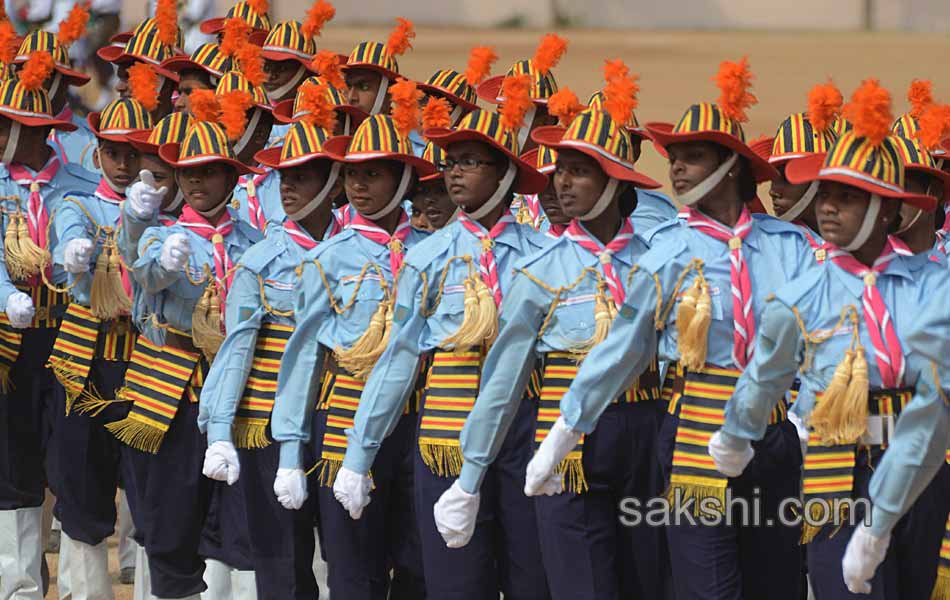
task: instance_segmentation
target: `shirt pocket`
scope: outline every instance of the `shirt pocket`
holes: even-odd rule
[[[344,329],[357,339],[367,328],[380,303],[384,300],[385,296],[379,275],[373,272],[366,272],[361,279],[358,274],[344,277],[340,280],[337,299],[338,307],[342,308],[350,305],[348,309],[339,317],[338,321]]]
[[[726,316],[723,303],[726,301],[731,301],[731,296],[724,296],[724,292],[722,287],[713,283],[708,283],[709,288],[711,319],[719,321],[724,320]],[[670,311],[667,320],[670,325],[675,327],[677,320],[677,316],[682,299],[692,286],[692,281],[687,284],[685,282],[676,297],[676,302]],[[725,294],[731,294],[731,289],[725,289]]]
[[[293,277],[279,277],[277,278],[265,278],[261,280],[263,284],[264,301],[269,305],[271,309],[282,312],[287,312],[293,310],[295,284],[296,282]]]
[[[566,350],[581,345],[593,336],[595,328],[595,294],[591,292],[560,299],[556,308],[551,326],[545,335],[555,347],[562,347]]]

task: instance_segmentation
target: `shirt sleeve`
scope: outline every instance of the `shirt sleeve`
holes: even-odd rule
[[[182,272],[166,270],[161,264],[160,258],[162,247],[167,235],[167,228],[160,227],[146,229],[139,242],[138,252],[139,256],[133,265],[133,274],[146,293],[156,294],[170,287],[184,276]]]
[[[793,311],[785,304],[778,300],[772,300],[766,307],[761,317],[755,343],[755,352],[752,360],[739,378],[734,394],[727,403],[723,431],[728,434],[748,440],[759,440],[764,436],[772,409],[783,395],[789,390],[794,381],[802,358],[803,344],[801,333]]]
[[[118,230],[117,243],[120,253],[126,265],[133,265],[136,261],[138,257],[138,245],[141,238],[146,229],[158,226],[158,221],[156,216],[148,220],[142,220],[135,216],[128,208],[129,204],[125,201],[120,208],[121,214],[121,224]]]
[[[5,310],[8,298],[14,293],[18,291],[11,279],[7,270],[4,244],[0,244],[0,311]],[[6,219],[1,219],[0,223],[5,224]]]
[[[52,220],[56,236],[56,244],[53,250],[53,260],[55,264],[63,265],[66,246],[74,239],[89,239],[86,227],[88,220],[79,204],[80,200],[73,198],[65,198]],[[98,253],[94,252],[90,262],[90,272],[77,274],[67,273],[67,281],[70,286],[70,296],[77,302],[81,304],[88,304],[91,288],[92,272],[95,262],[95,258]]]
[[[422,313],[421,295],[423,290],[421,273],[407,264],[400,275],[397,290],[397,300],[389,342],[368,379],[360,400],[352,429],[347,430],[348,444],[343,466],[362,475],[368,473],[383,440],[391,434],[403,412],[406,400],[414,389],[421,351],[420,346],[427,319]]]
[[[526,277],[516,275],[508,292],[503,299],[501,313],[504,317],[498,336],[486,358],[481,373],[482,385],[473,409],[467,419],[460,436],[460,441],[464,460],[459,479],[460,486],[469,493],[477,492],[488,469],[497,456],[522,398],[533,368],[538,332],[544,317],[543,307],[537,302],[543,291]]]

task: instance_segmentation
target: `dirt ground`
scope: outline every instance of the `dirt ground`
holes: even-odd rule
[[[906,89],[912,78],[933,78],[937,100],[950,101],[950,80],[939,79],[950,45],[950,39],[936,34],[864,33],[663,32],[578,30],[559,32],[570,41],[569,51],[555,72],[559,85],[571,87],[582,99],[602,86],[600,66],[605,58],[621,58],[641,77],[640,108],[636,111],[640,121],[677,121],[689,104],[701,101],[715,101],[718,93],[710,78],[716,73],[720,61],[748,55],[756,77],[754,89],[761,103],[752,109],[745,133],[750,140],[762,134],[773,135],[780,121],[791,112],[805,110],[807,90],[831,76],[847,97],[863,78],[876,77],[893,92],[896,116],[907,108]],[[477,45],[492,45],[500,57],[495,72],[502,73],[516,60],[531,56],[542,32],[519,30],[466,30],[462,29],[419,29],[413,50],[400,60],[401,71],[408,77],[425,80],[438,68],[464,70],[470,48]],[[319,46],[347,54],[361,40],[385,41],[389,31],[381,28],[336,28],[329,26],[320,41]],[[659,154],[645,150],[639,169],[666,183],[666,169]],[[116,585],[116,600],[131,599],[131,586]],[[55,575],[55,556],[50,556],[50,570]],[[113,544],[112,568],[118,572]],[[47,597],[57,598],[54,588]]]

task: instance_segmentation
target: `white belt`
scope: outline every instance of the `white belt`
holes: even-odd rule
[[[871,446],[886,446],[888,442],[893,436],[897,417],[894,415],[869,415],[867,423],[867,432],[861,436],[860,445]]]

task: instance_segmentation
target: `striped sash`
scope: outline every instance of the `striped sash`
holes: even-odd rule
[[[419,447],[422,459],[433,473],[441,477],[458,476],[463,462],[459,439],[462,428],[475,403],[479,388],[482,354],[480,350],[460,352],[438,350],[434,354],[426,385],[419,430]]]
[[[100,324],[100,320],[94,316],[89,308],[72,302],[68,307],[60,325],[60,328],[49,359],[48,364],[59,382],[64,387],[66,394],[66,415],[71,412],[73,403],[83,393],[89,373],[96,348]]]
[[[11,370],[17,359],[22,341],[22,330],[18,330],[13,328],[5,312],[0,312],[0,392],[7,394],[11,389]]]
[[[137,336],[129,316],[124,316],[117,319],[102,322],[100,326],[100,334],[97,339],[95,357],[108,361],[119,362],[128,362],[131,358]]]
[[[808,449],[804,462],[804,477],[803,481],[804,505],[809,509],[811,523],[836,519],[836,523],[842,523],[848,516],[849,503],[840,501],[852,498],[857,449],[861,443],[825,445],[811,432],[808,442]],[[913,396],[913,388],[892,390],[872,390],[869,394],[869,416],[897,416]],[[806,544],[813,540],[823,528],[804,522],[801,543]],[[816,402],[821,402],[822,393],[816,394]],[[886,447],[886,438],[880,447]]]
[[[561,416],[560,407],[561,400],[574,380],[579,369],[575,354],[560,352],[551,352],[546,355],[541,383],[540,399],[535,432],[535,444],[536,448],[543,442],[554,423]],[[641,375],[636,384],[615,399],[613,403],[631,403],[658,399],[661,395],[658,366],[655,357],[647,370]],[[566,480],[566,488],[577,495],[589,489],[582,464],[584,437],[583,435],[575,446],[558,466],[556,472],[562,474]]]
[[[950,516],[948,516],[939,556],[937,579],[933,591],[931,600],[950,600]],[[947,453],[947,463],[950,463],[950,450]]]
[[[331,487],[342,464],[347,446],[346,429],[353,428],[356,411],[366,383],[342,371],[338,372],[328,369],[324,380],[321,406],[328,410],[326,426],[322,442],[321,456],[316,467],[319,471],[318,479],[322,486]]]
[[[35,311],[34,319],[30,326],[32,328],[54,328],[58,327],[62,316],[70,302],[69,297],[67,293],[55,291],[43,284],[39,284],[35,286],[16,284],[18,290],[30,295]]]
[[[264,322],[258,334],[254,355],[242,397],[237,408],[235,419],[234,435],[235,445],[240,448],[263,448],[270,444],[266,431],[274,405],[280,361],[294,327],[271,322]]]
[[[116,400],[133,402],[132,407],[126,418],[105,426],[120,441],[143,452],[157,453],[177,411],[179,403],[194,384],[200,383],[199,379],[208,365],[200,353],[152,344],[145,336],[140,336],[134,354],[126,373],[125,384],[116,394]],[[197,393],[189,396],[192,402],[197,402]]]

